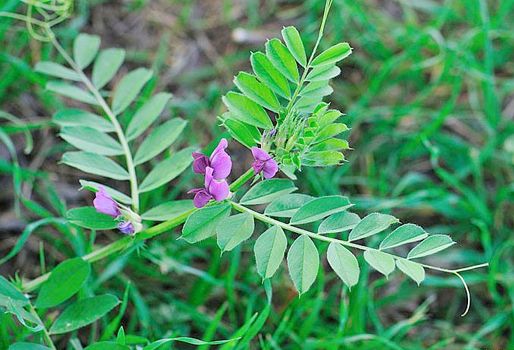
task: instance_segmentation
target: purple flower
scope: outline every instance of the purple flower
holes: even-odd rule
[[[274,177],[278,170],[278,165],[274,159],[267,152],[260,148],[252,147],[251,151],[255,161],[251,164],[256,174],[263,172],[264,178],[269,179]]]
[[[224,180],[218,180],[213,177],[214,169],[210,167],[205,167],[205,179],[204,184],[205,188],[199,188],[190,190],[188,193],[194,193],[195,195],[193,200],[195,207],[200,208],[204,207],[212,198],[217,201],[221,201],[227,198],[230,192],[228,183]]]
[[[227,140],[223,138],[220,141],[218,145],[212,153],[210,157],[208,157],[201,153],[194,151],[192,155],[194,159],[193,164],[193,169],[195,173],[206,174],[207,167],[213,168],[213,177],[218,180],[222,180],[227,178],[231,171],[232,166],[232,162],[229,154],[226,153],[225,149],[227,148],[228,144]]]
[[[133,224],[129,221],[123,221],[118,224],[117,228],[124,234],[132,235],[135,231]]]
[[[101,213],[106,214],[114,218],[118,217],[121,214],[118,205],[106,191],[102,185],[96,193],[95,198],[93,204],[96,210]]]

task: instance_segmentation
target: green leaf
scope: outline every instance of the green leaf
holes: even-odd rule
[[[387,277],[390,273],[394,271],[395,267],[395,262],[393,257],[385,253],[378,251],[374,250],[364,251],[364,257],[367,262],[375,269]]]
[[[319,255],[316,247],[312,241],[308,236],[302,235],[296,239],[290,248],[287,257],[287,262],[291,278],[297,290],[300,295],[306,292],[315,281],[319,267]]]
[[[425,271],[422,265],[405,259],[396,259],[396,264],[399,269],[405,274],[415,281],[419,286],[421,282],[425,279]]]
[[[252,53],[250,60],[251,62],[252,68],[255,74],[259,79],[276,93],[285,98],[291,98],[291,92],[289,84],[286,78],[275,68],[271,62],[264,53],[260,52]]]
[[[332,215],[326,218],[320,225],[318,229],[318,233],[320,234],[335,233],[342,232],[353,229],[357,225],[360,220],[360,218],[357,214],[345,211],[343,211]]]
[[[130,347],[116,343],[117,342],[107,341],[100,341],[102,342],[95,343],[88,346],[83,350],[130,350]]]
[[[89,276],[90,272],[90,264],[79,257],[75,258],[69,259],[62,262],[53,269],[47,281],[45,281],[38,295],[35,305],[36,308],[48,308],[59,305],[70,298],[79,291]]]
[[[97,212],[94,207],[81,207],[68,210],[66,214],[66,219],[71,223],[88,229],[97,230],[106,230],[113,229],[117,227],[117,223],[111,216],[101,213]]]
[[[77,109],[63,109],[54,114],[52,121],[57,124],[61,127],[87,127],[95,129],[99,131],[106,132],[110,132],[115,131],[114,126],[108,121],[102,117],[99,116],[92,113]]]
[[[110,187],[100,183],[92,181],[82,180],[82,178],[79,182],[83,188],[96,193],[100,187],[104,187],[104,188],[109,195],[118,202],[129,205],[132,203],[132,199],[130,197],[123,193]]]
[[[255,205],[268,203],[279,197],[292,192],[297,189],[291,181],[286,179],[271,179],[269,180],[265,180],[258,183],[248,190],[242,198],[241,197],[240,203],[244,205]]]
[[[413,248],[408,254],[407,259],[414,259],[423,257],[434,254],[443,250],[455,244],[455,242],[449,236],[445,235],[431,235]]]
[[[287,239],[281,227],[277,226],[272,226],[259,236],[256,241],[254,247],[254,253],[255,255],[257,272],[261,276],[263,280],[272,277],[282,262],[287,246]]]
[[[337,62],[345,58],[351,54],[352,50],[348,43],[339,43],[329,48],[314,58],[311,65],[314,67],[316,66],[332,64]]]
[[[380,250],[392,248],[425,239],[429,235],[420,226],[413,224],[406,224],[397,228],[392,232],[381,242],[380,246]]]
[[[192,161],[191,153],[195,150],[195,147],[189,147],[178,152],[157,164],[144,179],[141,184],[139,190],[140,193],[148,192],[169,182],[175,178],[188,168]]]
[[[304,46],[299,33],[295,27],[291,26],[282,29],[282,36],[285,42],[287,47],[296,60],[301,66],[306,67],[307,63],[307,59]]]
[[[115,75],[121,66],[124,60],[125,56],[125,50],[116,48],[109,48],[111,49],[102,50],[98,56],[94,64],[92,74],[92,81],[96,88],[100,89],[106,85]]]
[[[119,301],[114,295],[105,294],[104,295],[87,298],[79,300],[66,308],[53,324],[49,331],[52,334],[58,334],[67,333],[85,326],[97,320],[106,314],[119,304]]]
[[[399,220],[393,216],[385,214],[377,213],[371,213],[362,219],[350,233],[349,236],[349,241],[356,240],[371,236],[378,233],[383,231],[392,225],[399,222]]]
[[[181,216],[193,210],[194,209],[193,200],[177,200],[173,201],[165,202],[157,206],[152,208],[145,212],[141,215],[142,219],[152,221],[166,221],[176,217]]]
[[[175,118],[167,121],[153,130],[144,140],[136,153],[134,159],[135,164],[138,165],[148,161],[162,152],[173,144],[184,129],[187,123],[187,122],[179,118]]]
[[[294,194],[282,195],[274,200],[265,208],[264,214],[268,216],[279,217],[290,217],[294,215],[298,209],[309,201],[315,197],[303,194]]]
[[[334,123],[329,125],[328,125],[321,129],[316,137],[313,142],[314,144],[322,142],[335,136],[343,132],[348,130],[348,128],[346,124],[340,123]]]
[[[2,276],[0,276],[0,306],[5,306],[4,302],[8,300],[13,300],[23,306],[29,303],[29,301],[25,295],[20,292],[17,288],[6,279]]]
[[[265,129],[271,129],[273,125],[266,111],[259,105],[244,95],[234,92],[230,92],[222,98],[224,104],[228,107],[234,118],[248,124]]]
[[[144,68],[138,68],[125,75],[120,81],[116,87],[112,102],[112,110],[115,115],[117,115],[124,111],[134,100],[138,95],[144,86],[152,76],[152,71]]]
[[[320,129],[321,128],[330,125],[334,123],[343,115],[340,111],[332,109],[327,111],[324,114],[316,119]]]
[[[100,47],[100,40],[99,36],[82,33],[77,36],[74,41],[73,48],[73,53],[74,59],[77,65],[81,69],[86,68],[94,59]]]
[[[39,344],[23,342],[18,342],[9,346],[8,350],[51,350],[51,349],[45,346]]]
[[[263,107],[274,112],[278,113],[281,107],[279,102],[276,96],[270,88],[258,81],[258,79],[254,76],[245,72],[240,72],[234,79],[234,83],[241,92],[249,98]]]
[[[51,81],[46,84],[46,89],[53,92],[78,101],[94,105],[98,105],[98,103],[94,96],[85,91],[78,87],[64,82],[56,81]]]
[[[77,151],[79,152],[65,152],[62,158],[62,163],[63,163],[83,171],[89,173],[118,180],[127,180],[130,178],[128,173],[125,169],[115,162],[107,157],[88,152]]]
[[[269,59],[278,70],[289,80],[294,83],[298,83],[299,79],[298,67],[294,57],[280,40],[275,38],[268,41],[265,45],[266,50],[266,54]]]
[[[187,218],[182,230],[182,238],[191,244],[208,238],[216,234],[216,227],[222,220],[230,214],[231,209],[231,205],[225,202],[221,202],[213,205],[204,207],[196,211]]]
[[[241,213],[223,219],[216,227],[217,239],[218,245],[223,252],[232,250],[242,242],[250,238],[254,230],[254,220],[252,215],[248,213]]]
[[[45,61],[37,63],[35,67],[35,71],[44,74],[64,79],[76,81],[80,81],[81,79],[79,75],[75,71],[57,63]]]
[[[301,91],[299,95],[306,99],[317,99],[321,100],[325,96],[329,95],[334,91],[329,85],[327,81],[316,81],[308,83]],[[301,105],[301,102],[298,103]]]
[[[318,81],[327,81],[338,76],[341,72],[340,68],[334,65],[322,65],[316,67],[310,71],[307,75],[306,80],[311,82]]]
[[[163,111],[166,106],[172,95],[168,93],[159,93],[153,96],[140,107],[136,112],[128,125],[126,133],[128,140],[133,140],[144,132],[159,116]]]
[[[312,199],[299,209],[292,217],[290,223],[297,225],[316,221],[333,214],[344,211],[352,206],[347,197],[336,195]]]
[[[331,151],[344,150],[349,149],[349,146],[348,141],[340,139],[333,138],[328,140],[327,140],[317,144],[310,148],[315,152],[320,151]]]
[[[122,146],[114,139],[108,135],[95,129],[83,126],[76,127],[63,127],[59,136],[72,145],[81,150],[102,155],[106,155],[110,156],[123,154]]]
[[[302,159],[303,164],[306,166],[315,166],[315,167],[336,165],[341,163],[344,159],[344,155],[340,152],[328,151],[321,151],[317,152],[310,152],[305,155]]]
[[[242,122],[232,117],[230,112],[228,112],[223,114],[223,117],[221,117],[223,124],[229,132],[232,137],[245,146],[249,148],[256,146],[261,139],[261,135],[258,129],[255,127]]]
[[[350,288],[358,283],[359,278],[360,270],[356,257],[347,249],[340,244],[335,242],[331,242],[328,248],[327,255],[327,259],[331,267],[346,285]]]

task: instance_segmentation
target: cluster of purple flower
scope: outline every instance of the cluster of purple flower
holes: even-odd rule
[[[221,139],[218,145],[212,153],[210,157],[196,151],[192,155],[194,159],[193,164],[194,173],[205,174],[204,188],[199,188],[193,189],[187,192],[195,194],[193,202],[196,207],[200,208],[204,206],[211,200],[221,201],[227,198],[230,193],[229,186],[226,179],[230,174],[232,167],[232,161],[230,156],[226,151],[228,144],[227,139]],[[254,158],[252,166],[256,174],[263,173],[263,176],[267,179],[274,177],[278,170],[278,165],[274,159],[264,150],[253,146],[251,150]]]
[[[210,200],[221,201],[229,197],[230,190],[227,179],[232,169],[232,160],[230,156],[226,151],[228,144],[227,139],[221,139],[218,145],[209,157],[199,152],[193,152],[193,172],[205,175],[204,188],[197,188],[193,189],[188,192],[194,194],[193,204],[198,208],[204,207]],[[94,207],[98,212],[103,213],[112,217],[119,221],[118,228],[122,233],[131,235],[141,228],[140,220],[137,214],[133,213],[130,209],[123,207],[112,198],[106,191],[104,187],[100,187],[93,202]],[[261,148],[252,147],[251,151],[254,158],[252,166],[256,174],[262,173],[265,179],[269,179],[275,176],[278,170],[278,165],[271,155]],[[136,220],[132,220],[133,216]]]
[[[226,151],[228,144],[227,139],[222,139],[212,153],[210,157],[198,152],[193,152],[193,172],[205,175],[204,188],[191,189],[188,193],[195,193],[193,201],[195,206],[199,208],[204,206],[212,199],[219,201],[226,199],[230,193],[229,186],[226,180],[230,173],[232,168],[232,161],[230,156]]]

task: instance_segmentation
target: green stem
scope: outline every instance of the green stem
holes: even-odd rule
[[[252,179],[255,174],[253,168],[250,168],[237,179],[233,182],[230,185],[230,191],[235,192],[243,185],[251,179]]]
[[[43,337],[45,340],[47,344],[52,350],[56,350],[55,344],[53,342],[50,335],[43,322],[37,313],[35,309],[31,303],[30,302],[29,306],[30,313],[38,322],[43,328],[42,330],[43,332]]]
[[[57,40],[53,32],[48,28],[48,34],[50,37],[50,41],[71,67],[74,69],[90,92],[91,92],[113,125],[119,141],[122,147],[126,161],[127,170],[129,174],[129,178],[131,190],[132,206],[133,210],[137,213],[139,210],[139,198],[137,178],[132,154],[123,130],[115,115],[105,100],[89,79],[77,65],[71,57],[67,53]]]
[[[309,58],[298,85],[293,94],[293,95],[286,108],[286,118],[290,115],[291,110],[294,105],[304,83],[308,73],[311,68],[311,64],[315,57],[316,52],[319,45],[323,36],[329,11],[332,4],[332,0],[326,0],[325,6],[322,20],[318,34],[317,40],[314,47],[312,52]]]
[[[103,259],[116,253],[124,250],[131,246],[132,244],[146,240],[167,232],[176,227],[184,223],[189,216],[198,209],[192,209],[176,217],[146,229],[140,232],[133,237],[128,236],[111,243],[84,256],[83,259],[91,263]],[[26,292],[30,292],[39,288],[41,284],[47,280],[51,272],[49,272],[23,284],[22,289]],[[244,173],[230,185],[230,190],[234,192],[251,179],[254,175],[253,169],[249,169]]]

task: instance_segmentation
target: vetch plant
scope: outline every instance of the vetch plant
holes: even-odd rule
[[[297,29],[289,26],[282,30],[282,40],[277,38],[267,41],[264,52],[254,52],[251,56],[252,73],[240,72],[233,80],[239,92],[229,91],[222,99],[228,110],[218,119],[236,141],[247,147],[254,159],[248,170],[231,183],[227,181],[232,170],[232,160],[227,150],[230,141],[223,139],[208,157],[193,147],[169,151],[187,123],[175,117],[159,124],[159,118],[172,95],[160,92],[136,104],[141,92],[152,77],[152,72],[144,68],[135,69],[112,83],[124,61],[125,51],[117,48],[101,48],[100,37],[82,33],[74,40],[72,56],[61,46],[51,29],[53,22],[37,22],[29,16],[25,21],[40,24],[42,34],[66,61],[66,66],[53,62],[38,62],[35,70],[53,78],[46,86],[47,90],[91,106],[85,109],[62,109],[52,119],[60,128],[60,136],[77,150],[63,153],[62,163],[98,177],[129,183],[130,194],[85,178],[80,181],[83,188],[96,193],[93,205],[69,210],[65,219],[78,229],[95,230],[117,229],[127,235],[84,256],[64,261],[50,272],[30,281],[18,281],[17,285],[0,278],[0,306],[3,311],[14,314],[31,332],[42,332],[47,346],[54,348],[53,338],[88,325],[106,315],[121,303],[120,316],[128,301],[109,294],[77,299],[60,312],[48,330],[39,314],[62,305],[74,297],[89,276],[93,262],[123,251],[139,247],[144,241],[183,225],[181,238],[192,244],[214,236],[222,252],[231,251],[258,232],[253,248],[257,272],[264,282],[271,279],[284,260],[295,288],[301,296],[308,291],[316,279],[320,268],[320,254],[325,255],[329,266],[349,289],[359,283],[360,269],[355,253],[362,252],[364,261],[386,278],[397,269],[420,285],[429,271],[450,273],[460,279],[467,295],[466,314],[470,306],[470,294],[462,273],[488,264],[452,269],[430,265],[419,260],[449,248],[456,243],[447,235],[427,233],[421,226],[405,223],[390,214],[370,213],[362,218],[351,211],[352,203],[347,197],[340,195],[320,197],[297,193],[296,174],[304,167],[338,166],[345,160],[343,152],[349,148],[348,142],[339,136],[349,128],[338,120],[344,115],[323,100],[332,93],[329,81],[340,74],[337,64],[352,53],[349,43],[339,43],[323,51],[318,50],[331,4],[330,0],[326,4],[317,40],[309,55]],[[194,199],[168,202],[153,208],[142,208],[140,196],[169,184],[191,166],[194,173],[203,176],[203,187],[189,190]],[[163,339],[147,344],[143,349],[154,349],[173,341],[183,341],[193,344],[219,344],[227,341],[209,342],[180,337]],[[109,329],[119,329],[116,341],[106,342],[103,348],[127,348],[119,319]],[[367,238],[383,234],[378,245],[370,246]],[[35,304],[24,294],[36,291],[37,295]],[[121,115],[128,121],[125,125],[119,121]],[[408,254],[399,254],[412,244]],[[289,178],[279,178],[279,171]],[[248,190],[245,185],[251,181],[252,185]],[[151,162],[151,168],[142,166]]]

